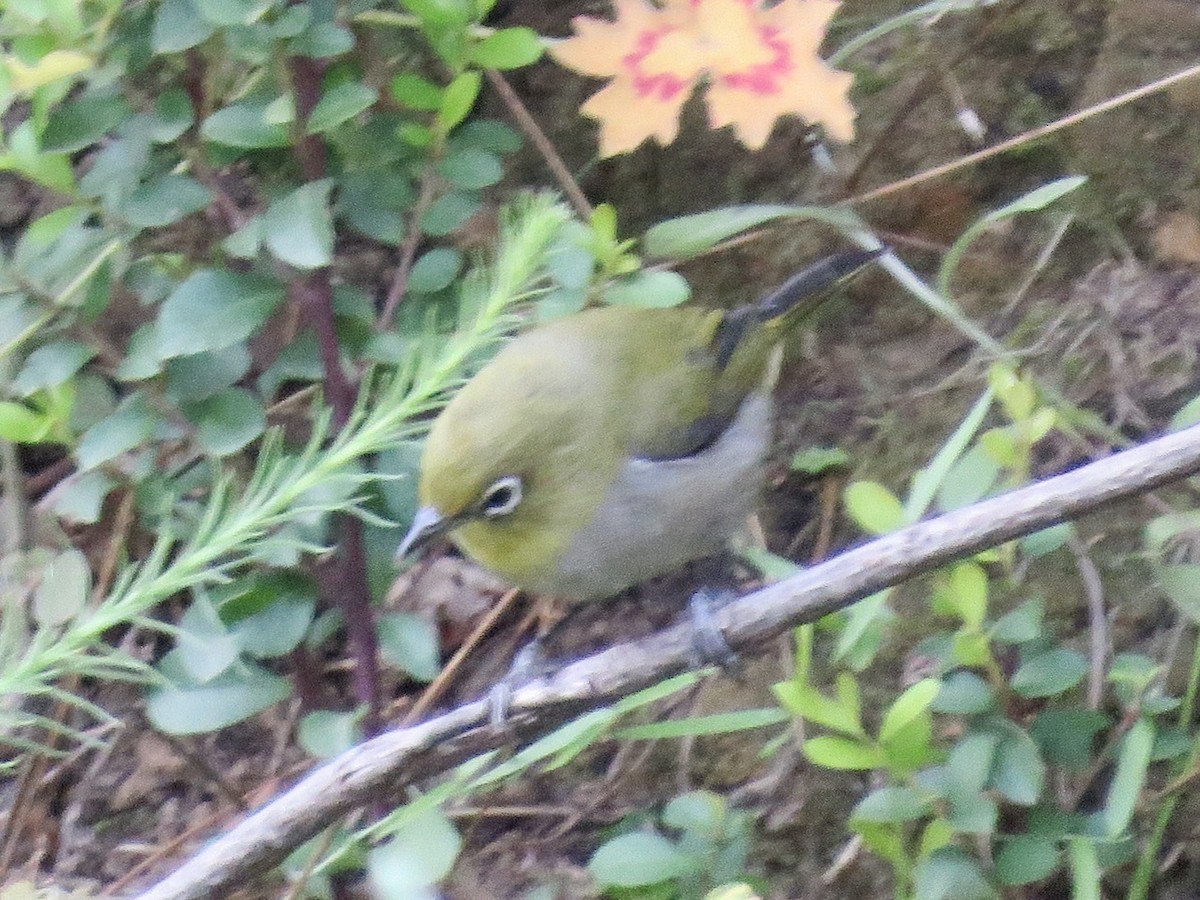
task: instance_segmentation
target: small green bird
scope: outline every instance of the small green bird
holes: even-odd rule
[[[627,587],[722,550],[756,506],[772,431],[771,391],[779,369],[781,327],[799,302],[853,273],[884,251],[848,251],[818,261],[756,304],[728,311],[686,307],[664,309],[594,308],[537,327],[512,340],[462,388],[435,420],[423,451],[419,487],[421,507],[397,551],[397,561],[433,537],[445,533],[471,558],[523,589],[582,601],[611,595]]]

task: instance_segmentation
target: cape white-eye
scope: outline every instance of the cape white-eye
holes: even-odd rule
[[[586,310],[529,330],[512,340],[455,395],[434,422],[422,454],[419,488],[421,507],[397,552],[397,560],[436,535],[446,533],[470,557],[521,588],[578,601],[613,595],[626,587],[720,551],[756,506],[772,430],[771,389],[778,370],[780,327],[798,303],[858,270],[882,251],[842,252],[815,263],[756,304],[726,311],[689,307],[650,309],[607,307]]]

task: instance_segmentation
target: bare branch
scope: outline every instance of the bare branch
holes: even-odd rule
[[[370,800],[395,794],[401,785],[442,772],[483,751],[542,736],[572,716],[690,668],[690,628],[683,623],[636,642],[624,644],[570,664],[513,693],[511,719],[503,730],[487,727],[487,706],[482,700],[469,703],[425,723],[384,733],[324,764],[138,898],[142,900],[209,900],[222,896],[278,863],[296,846],[319,832],[338,816]],[[1200,471],[1200,426],[1196,426],[1043,481],[912,526],[849,551],[790,578],[747,595],[714,613],[714,620],[734,648],[759,644],[797,625],[813,621],[877,591],[952,561]]]

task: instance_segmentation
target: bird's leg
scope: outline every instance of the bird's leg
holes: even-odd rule
[[[689,601],[689,610],[693,631],[692,635],[691,660],[695,666],[716,665],[727,671],[736,669],[740,661],[735,651],[731,648],[713,619],[713,609],[724,606],[737,597],[732,591],[720,591],[703,588],[693,594]]]
[[[540,597],[537,602],[533,616],[538,623],[538,633],[516,653],[507,672],[491,689],[488,694],[489,720],[494,727],[501,727],[507,719],[513,691],[547,671],[550,662],[544,651],[545,645],[571,621],[578,610],[585,608],[583,604],[574,605],[562,612],[560,603],[549,597]]]
[[[489,690],[487,700],[490,724],[494,727],[500,728],[506,723],[514,690],[531,680],[546,669],[548,661],[542,649],[542,641],[540,637],[535,637],[516,653],[507,673]]]

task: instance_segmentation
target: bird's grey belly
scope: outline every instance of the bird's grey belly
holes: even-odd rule
[[[763,478],[763,466],[771,435],[771,402],[768,394],[757,392],[747,397],[733,422],[712,445],[689,457],[665,460],[634,459],[627,463],[607,494],[594,519],[577,534],[561,558],[552,583],[544,586],[548,592],[581,599],[612,595],[629,586],[722,550],[756,507]]]

